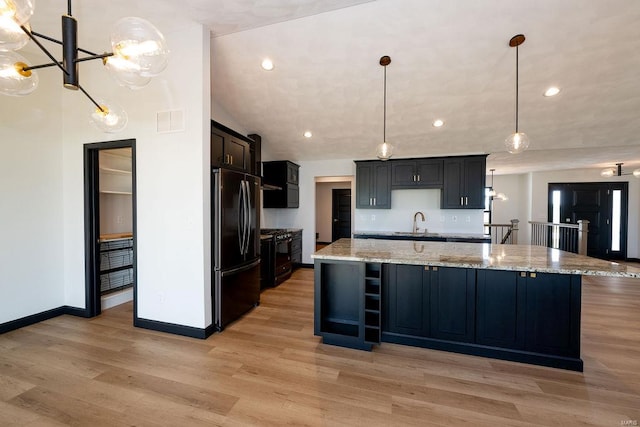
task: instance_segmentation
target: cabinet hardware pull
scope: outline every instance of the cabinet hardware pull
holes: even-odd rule
[[[373,201],[374,206],[378,205],[377,204],[376,199],[374,196]]]
[[[465,205],[468,205],[468,197],[465,197]]]
[[[427,271],[431,270],[430,269],[430,267],[428,266],[424,266],[424,270]]]
[[[536,273],[530,273],[530,278],[536,278]]]
[[[520,272],[520,276],[522,277],[526,277],[526,272]]]
[[[373,198],[370,198],[370,202],[369,205],[372,206],[373,204]]]
[[[417,177],[417,181],[420,182],[421,181],[421,177],[418,173]]]
[[[413,177],[413,182],[416,182],[416,175],[413,175],[412,179]]]
[[[233,157],[234,156],[230,155],[230,164],[233,164]]]
[[[460,205],[464,205],[463,201],[463,197],[460,197]]]
[[[437,266],[433,266],[432,268],[431,266],[432,271],[438,271],[438,267]]]

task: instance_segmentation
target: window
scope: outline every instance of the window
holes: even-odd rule
[[[620,251],[621,241],[621,219],[622,211],[621,206],[622,190],[613,190],[612,205],[611,235],[611,251]]]
[[[492,220],[492,200],[490,195],[491,187],[485,187],[485,200],[484,204],[485,206],[483,216],[483,222],[485,225],[482,232],[486,235],[488,235],[491,233],[490,228],[487,224],[490,224]]]

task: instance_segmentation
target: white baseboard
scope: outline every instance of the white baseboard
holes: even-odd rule
[[[133,300],[133,288],[129,288],[121,291],[115,292],[101,297],[101,309],[105,310],[116,306]]]

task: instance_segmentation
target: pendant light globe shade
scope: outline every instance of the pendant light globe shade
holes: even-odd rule
[[[152,77],[148,76],[142,76],[135,65],[120,56],[112,56],[104,59],[104,65],[113,79],[120,85],[128,88],[134,90],[140,89],[147,85],[151,81]]]
[[[388,160],[392,157],[393,153],[393,145],[392,145],[386,141],[379,145],[378,145],[377,149],[376,154],[379,159],[384,161]]]
[[[157,75],[165,69],[167,65],[169,51],[166,45],[166,41],[160,31],[148,21],[144,19],[135,17],[127,17],[119,20],[114,26],[111,36],[111,44],[114,56],[122,58],[130,63],[130,70],[135,69],[141,76],[150,77]]]
[[[32,70],[24,71],[23,68],[27,66],[26,59],[14,52],[5,52],[0,54],[0,93],[11,96],[24,96],[29,94],[37,88],[39,79],[36,72]]]
[[[0,51],[15,51],[20,49],[26,45],[30,39],[28,36],[13,19],[7,19],[0,16]],[[25,24],[25,25],[30,31],[29,24]]]
[[[526,150],[529,146],[529,138],[525,133],[521,132],[515,132],[505,139],[505,145],[509,153],[514,154],[520,153]]]
[[[0,0],[0,25],[1,25],[10,20],[19,26],[26,24],[34,13],[35,5],[35,0]]]
[[[98,99],[97,102],[101,106],[102,110],[95,108],[91,115],[91,121],[97,129],[104,132],[111,133],[118,132],[125,128],[129,118],[123,108],[114,103]]]

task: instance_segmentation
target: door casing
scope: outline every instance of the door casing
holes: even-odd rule
[[[85,307],[86,317],[94,317],[101,314],[99,237],[100,231],[99,176],[99,152],[103,150],[122,148],[131,148],[132,156],[132,207],[133,213],[132,217],[133,239],[133,301],[134,323],[137,318],[137,239],[136,176],[136,160],[135,139],[122,140],[84,144],[84,225],[85,247]]]

